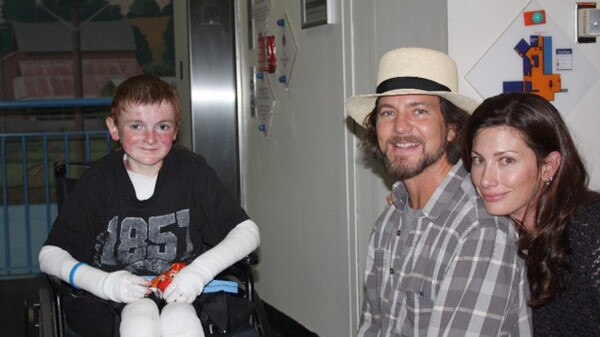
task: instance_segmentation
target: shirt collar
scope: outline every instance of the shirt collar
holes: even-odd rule
[[[462,160],[459,160],[436,189],[430,199],[422,210],[424,216],[434,222],[441,214],[441,213],[448,210],[450,205],[453,201],[453,197],[461,187],[462,183],[469,178],[469,174],[463,166]],[[399,210],[404,209],[404,205],[408,200],[408,193],[404,185],[400,180],[399,182],[394,183],[392,192],[394,197],[394,206]]]

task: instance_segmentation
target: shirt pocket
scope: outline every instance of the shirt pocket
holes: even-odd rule
[[[431,313],[437,293],[438,285],[441,279],[440,268],[444,269],[442,264],[431,257],[423,247],[417,247],[411,253],[409,260],[403,267],[396,265],[402,276],[398,279],[397,290],[405,302],[408,318],[412,312],[418,314],[423,313],[427,314]]]
[[[404,303],[397,303],[400,307],[400,311],[406,310],[405,319],[397,321],[396,329],[396,333],[401,336],[418,336],[425,335],[429,324],[431,314],[433,310],[434,302],[429,291],[422,288],[420,281],[418,277],[407,277],[411,281],[404,282],[398,290],[399,300]]]
[[[452,255],[436,246],[429,243],[428,240],[421,239],[409,253],[407,262],[401,266],[395,266],[402,269],[402,278],[399,282],[398,289],[407,293],[412,293],[416,294],[415,301],[420,302],[425,301],[434,302],[437,296],[441,282],[445,278],[447,271],[448,263]]]
[[[431,288],[432,290],[431,282],[420,275],[412,273],[404,277],[400,283],[398,290],[401,294],[404,294],[408,308],[413,308],[417,309],[422,308],[433,308],[433,304],[434,300],[432,294]]]

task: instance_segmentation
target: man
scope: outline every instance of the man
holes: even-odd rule
[[[531,336],[531,317],[526,303],[529,293],[524,263],[517,255],[517,234],[506,218],[489,216],[482,204],[460,159],[462,128],[469,114],[478,103],[457,93],[458,77],[456,65],[448,55],[434,50],[418,48],[402,48],[385,53],[379,67],[377,94],[350,97],[346,103],[347,111],[354,120],[366,129],[363,148],[384,164],[388,174],[398,181],[393,188],[393,203],[387,207],[375,224],[369,243],[365,275],[366,290],[358,336]]]

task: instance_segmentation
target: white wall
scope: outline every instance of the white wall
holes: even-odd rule
[[[356,125],[345,117],[344,99],[355,94],[370,93],[374,90],[379,57],[386,51],[397,47],[419,46],[448,51],[455,59],[463,76],[481,55],[529,1],[518,0],[454,0],[449,2],[436,0],[333,0],[337,13],[336,24],[304,30],[300,28],[300,0],[271,0],[271,26],[286,11],[298,44],[298,53],[289,92],[277,85],[274,91],[277,104],[269,140],[257,131],[258,121],[250,116],[249,86],[251,66],[256,65],[256,52],[248,49],[247,0],[238,0],[237,4],[239,71],[240,123],[242,127],[242,197],[245,208],[260,226],[262,238],[261,261],[257,269],[257,289],[267,302],[321,336],[353,336],[357,327],[366,247],[372,224],[383,208],[385,196],[392,182],[385,179],[379,165],[363,155],[357,147]],[[599,119],[594,117],[600,105],[599,82],[569,115],[567,119],[591,168],[600,164],[600,155],[594,154],[600,146],[600,137],[596,137]],[[574,1],[558,0],[538,0],[548,13],[567,33],[572,34]],[[578,46],[596,66],[600,67],[600,44]],[[461,90],[475,98],[478,94],[462,79]],[[600,172],[591,170],[593,186],[600,187]],[[180,52],[185,54],[187,41],[179,39]],[[185,16],[185,8],[177,7],[177,0],[175,8],[178,17]],[[182,81],[189,81],[186,62],[184,68]],[[182,142],[189,142],[189,130],[184,130]],[[187,27],[183,24],[178,31],[185,33]]]
[[[249,117],[249,110],[243,111],[245,136],[244,200],[247,212],[261,227],[261,243],[257,285],[258,292],[267,302],[322,336],[350,336],[349,328],[351,300],[349,291],[351,276],[349,258],[352,245],[349,240],[347,193],[348,178],[345,157],[345,135],[343,106],[344,94],[344,71],[343,64],[344,50],[342,25],[323,26],[304,31],[300,29],[300,4],[295,1],[271,1],[271,26],[286,12],[298,45],[298,50],[288,92],[272,76],[273,92],[277,101],[268,140],[258,130],[259,120]],[[249,68],[256,60],[255,51],[245,50],[245,57],[249,65],[243,68],[242,82],[246,84],[250,79]],[[241,9],[241,27],[246,27],[246,9]],[[245,45],[247,33],[240,34]]]
[[[457,62],[461,75],[460,90],[473,97],[481,99],[473,87],[462,78],[477,62],[486,51],[530,2],[526,0],[490,0],[486,1],[468,0],[455,0],[448,3],[448,17],[449,53]],[[600,126],[600,81],[596,79],[595,84],[574,108],[569,113],[563,115],[585,159],[590,175],[592,188],[600,189],[600,171],[596,168],[600,166],[600,138],[597,131]],[[579,1],[567,0],[537,0],[537,4],[546,10],[547,17],[555,23],[569,37],[575,37],[575,4]],[[600,38],[598,43],[575,44],[573,48],[583,53],[596,69],[600,69]],[[498,69],[490,69],[490,71],[503,71]],[[569,86],[564,81],[562,86]]]
[[[256,65],[256,52],[247,49],[247,1],[238,1],[238,16],[241,40],[240,44],[242,96],[241,114],[244,133],[243,191],[245,208],[260,226],[262,239],[257,286],[259,293],[267,302],[321,336],[351,336],[355,334],[358,318],[366,246],[372,224],[383,208],[391,182],[384,179],[379,166],[363,156],[357,145],[355,125],[346,118],[343,104],[346,98],[357,93],[368,93],[374,90],[379,57],[388,50],[404,46],[424,46],[446,50],[447,37],[446,6],[438,0],[416,0],[406,1],[388,0],[368,1],[332,0],[336,9],[337,19],[335,24],[302,30],[300,26],[300,2],[296,0],[271,1],[271,25],[286,12],[299,47],[288,92],[275,81],[274,94],[277,102],[268,140],[258,130],[258,120],[250,117],[249,98],[250,66]]]

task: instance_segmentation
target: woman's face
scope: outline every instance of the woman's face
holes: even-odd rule
[[[526,230],[531,231],[534,225],[533,219],[524,219],[527,210],[535,205],[540,191],[544,186],[544,181],[550,179],[552,175],[545,179],[541,176],[546,164],[539,165],[534,151],[526,144],[521,133],[512,127],[499,126],[481,129],[474,138],[471,156],[472,158],[471,173],[473,182],[485,205],[487,211],[493,215],[506,215],[522,223]],[[531,210],[528,214],[532,215]]]

